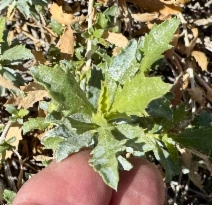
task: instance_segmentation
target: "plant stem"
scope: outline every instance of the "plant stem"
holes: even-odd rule
[[[0,145],[3,143],[6,137],[8,131],[12,123],[10,120],[5,127],[1,135],[0,140]]]
[[[87,57],[86,67],[90,67],[91,65],[92,48],[92,41],[89,39],[88,38],[87,46],[86,59]],[[94,1],[95,0],[89,0],[88,5],[88,28],[89,30],[92,26],[92,12]]]

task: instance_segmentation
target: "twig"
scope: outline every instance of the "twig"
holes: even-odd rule
[[[12,124],[11,120],[10,122],[9,120],[3,131],[0,138],[0,145],[5,141],[7,133],[9,129]]]
[[[8,181],[8,183],[11,189],[15,192],[17,192],[17,189],[14,182],[11,172],[10,167],[7,159],[4,163],[4,168],[6,177]]]
[[[92,41],[89,39],[88,38],[87,46],[86,59],[87,57],[86,66],[86,67],[90,67],[91,65],[92,48]],[[88,5],[88,28],[89,30],[92,26],[92,12],[94,1],[95,0],[89,0]]]
[[[189,75],[191,87],[191,89],[195,89],[195,85],[194,74],[193,69],[190,63],[189,64],[189,68],[188,66],[187,72]],[[194,100],[191,101],[192,105],[192,120],[195,116],[196,110],[196,104]]]
[[[23,169],[23,161],[20,155],[17,150],[13,149],[12,148],[13,153],[18,157],[20,165],[20,173],[19,173],[17,185],[17,186],[19,190],[22,185],[23,173],[24,170]]]
[[[207,2],[207,4],[206,2],[204,6],[207,7],[211,6],[209,5],[212,4],[212,0],[211,0]]]
[[[174,204],[178,204],[176,203],[177,201],[178,195],[181,188],[182,172],[182,170],[179,175],[178,181],[177,185],[178,184],[176,187],[174,199]]]
[[[10,121],[8,121],[7,124],[4,129],[1,135],[0,140],[0,146],[5,140],[9,129],[12,124],[12,122]],[[20,109],[21,107],[21,105],[19,105],[17,109]]]
[[[188,34],[187,27],[187,23],[182,14],[183,13],[179,13],[178,15],[181,21],[183,27],[183,31],[184,37],[185,45],[188,49],[189,45]]]

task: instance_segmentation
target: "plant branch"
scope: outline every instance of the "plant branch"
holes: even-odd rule
[[[13,149],[12,148],[13,153],[17,156],[20,164],[20,173],[19,173],[17,185],[17,186],[19,190],[22,185],[23,173],[24,170],[23,169],[23,161],[20,155],[17,150]]]

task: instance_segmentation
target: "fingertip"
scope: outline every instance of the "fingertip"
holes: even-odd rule
[[[118,190],[118,192],[114,192],[112,198],[110,205],[129,205],[127,204],[140,205],[144,204],[147,205],[163,205],[165,200],[165,189],[163,180],[160,172],[157,167],[148,161],[144,159],[131,159],[134,166],[133,169],[128,172],[124,170],[120,175],[120,180]]]
[[[12,205],[47,205],[70,204],[84,205],[103,204],[108,204],[110,200],[112,194],[112,190],[108,187],[105,184],[97,173],[93,171],[92,167],[89,166],[88,162],[90,155],[89,151],[82,151],[82,152],[75,154],[64,160],[60,162],[53,162],[46,168],[34,176],[29,180],[25,183],[18,193]]]

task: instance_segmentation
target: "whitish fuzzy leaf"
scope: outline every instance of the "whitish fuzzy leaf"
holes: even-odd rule
[[[129,115],[135,115],[142,116],[142,114],[146,114],[145,108],[146,108],[150,101],[151,101],[162,96],[171,89],[171,85],[167,84],[162,81],[160,77],[155,77],[147,78],[145,77],[141,74],[140,74],[136,76],[130,81],[127,81],[124,86],[122,90],[119,86],[119,89],[117,91],[114,103],[112,106],[112,108],[111,112],[115,112],[117,111],[120,113],[125,113]]]
[[[28,0],[19,0],[16,2],[16,6],[19,10],[24,16],[27,20],[30,16],[30,12],[31,14],[30,9],[30,4],[28,4],[32,1]]]
[[[118,162],[117,157],[121,151],[125,149],[124,145],[126,141],[126,140],[119,141],[115,139],[110,130],[109,130],[101,128],[97,131],[99,131],[98,143],[91,153],[93,156],[89,161],[92,167],[100,174],[103,179],[105,183],[114,189],[117,190],[118,183],[119,179]]]
[[[0,18],[0,43],[3,42],[3,32],[5,28],[5,22],[6,22],[5,18]],[[1,1],[0,3],[0,7],[1,7]],[[2,9],[0,9],[0,10],[1,10]]]
[[[124,170],[128,171],[132,169],[133,168],[132,164],[128,161],[125,159],[127,158],[125,158],[120,155],[119,154],[118,158],[117,158],[123,169]]]
[[[19,46],[16,46],[5,51],[2,56],[2,60],[14,61],[15,60],[23,60],[30,59],[34,58],[34,57],[30,50],[25,48],[25,46],[21,45],[17,45]]]
[[[81,149],[85,147],[89,147],[92,141],[92,137],[90,133],[88,132],[84,133],[81,135],[77,135],[75,132],[68,129],[63,125],[60,126],[55,128],[46,133],[42,141],[43,144],[48,148],[50,148],[54,150],[54,156],[58,162],[66,158],[69,154],[77,152]]]
[[[0,10],[4,10],[3,9],[10,5],[13,0],[1,0],[0,3]],[[0,29],[0,31],[1,31],[1,30]]]
[[[11,205],[12,204],[14,199],[16,195],[16,193],[12,191],[5,189],[3,193],[3,197],[5,201],[6,199],[7,205]]]
[[[22,129],[23,127],[23,134],[25,134],[30,131],[36,129],[43,130],[50,125],[49,123],[45,123],[45,118],[41,117],[36,117],[38,118],[29,118],[27,122],[24,123]]]
[[[169,44],[176,30],[179,25],[179,21],[175,18],[173,18],[173,19],[165,21],[159,25],[154,25],[150,32],[150,33],[145,36],[144,46],[142,50],[144,54],[144,57],[141,62],[140,68],[145,71],[149,70],[150,69],[152,64],[156,61],[163,57],[161,54],[172,47]]]
[[[135,74],[137,70],[135,72],[134,67],[132,64],[134,61],[137,48],[137,41],[135,40],[131,40],[125,49],[118,55],[113,58],[112,62],[109,67],[107,71],[107,72],[111,77],[114,80],[119,82],[123,84],[125,83],[125,81],[129,79],[129,75],[126,75],[126,73],[130,74],[131,76]]]
[[[171,138],[182,145],[187,148],[192,148],[200,151],[206,153],[208,153],[212,151],[212,129],[211,127],[209,128],[190,129],[187,129],[178,135],[170,135]]]
[[[95,111],[93,107],[89,102],[85,94],[81,89],[76,81],[74,77],[69,71],[65,71],[61,68],[58,65],[53,68],[42,65],[39,65],[41,66],[31,68],[30,71],[36,81],[44,86],[49,92],[49,93],[53,100],[57,102],[60,109],[69,112],[69,114],[80,112],[88,115],[91,116],[94,111]]]

